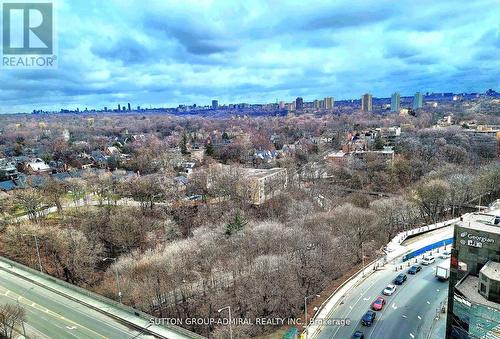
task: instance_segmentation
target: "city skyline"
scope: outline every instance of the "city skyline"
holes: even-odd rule
[[[132,102],[141,106],[175,107],[180,104],[209,103],[216,97],[221,104],[232,102],[263,103],[277,99],[290,102],[300,95],[305,101],[332,96],[337,100],[354,99],[368,90],[375,97],[390,97],[396,88],[400,93],[431,92],[481,92],[499,87],[499,68],[500,30],[496,19],[499,13],[494,1],[483,0],[456,6],[455,2],[394,3],[386,1],[363,4],[347,2],[320,2],[305,5],[298,2],[270,3],[259,1],[254,3],[213,1],[173,3],[152,2],[147,6],[131,0],[128,7],[115,0],[99,4],[99,14],[88,11],[96,2],[58,1],[56,7],[59,48],[59,69],[37,70],[3,70],[0,79],[6,85],[0,92],[0,113],[29,112],[34,109],[57,110],[62,107],[114,107],[118,103]],[[474,19],[480,15],[481,23]]]

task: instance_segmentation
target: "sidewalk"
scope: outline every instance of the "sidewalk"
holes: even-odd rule
[[[0,258],[0,269],[8,272],[70,299],[109,316],[131,326],[160,338],[178,339],[191,338],[205,338],[182,328],[175,326],[164,327],[152,324],[149,319],[153,317],[123,305],[114,305],[118,303],[96,294],[93,298],[93,293],[82,289],[76,286],[71,285],[52,277],[40,273],[4,258]]]
[[[433,319],[430,329],[427,335],[428,336],[422,336],[421,339],[444,339],[446,335],[445,336],[446,328],[446,319],[447,315],[446,313],[444,314],[442,313],[438,315],[440,316]]]

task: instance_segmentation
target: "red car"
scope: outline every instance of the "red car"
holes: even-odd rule
[[[382,310],[385,304],[385,299],[381,297],[377,297],[377,298],[371,305],[373,310],[378,311]]]

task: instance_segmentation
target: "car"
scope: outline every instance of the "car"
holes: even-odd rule
[[[422,267],[419,265],[414,265],[411,267],[410,268],[407,273],[409,274],[413,274],[413,275],[419,272],[420,270],[421,272]]]
[[[361,319],[362,325],[370,327],[372,325],[375,319],[376,315],[376,314],[374,311],[370,310],[369,309]]]
[[[424,257],[422,260],[421,264],[424,265],[429,265],[435,262],[435,257],[431,256],[427,256],[429,257]]]
[[[395,291],[396,289],[396,285],[390,284],[383,290],[383,294],[388,296],[392,295]]]
[[[373,310],[378,311],[382,310],[386,302],[385,303],[385,299],[379,296],[372,304],[371,306]]]
[[[363,339],[365,338],[364,333],[360,331],[356,331],[353,335],[352,339]]]
[[[398,275],[394,280],[394,284],[398,285],[402,285],[407,279],[407,278],[406,274],[402,273]]]
[[[449,251],[443,251],[439,256],[439,258],[446,259],[451,257],[451,252]]]

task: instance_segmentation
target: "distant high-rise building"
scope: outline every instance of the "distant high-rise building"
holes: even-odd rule
[[[131,111],[131,105],[132,104],[128,103],[128,111]]]
[[[140,111],[141,107],[139,106],[137,106],[137,111]]]
[[[314,99],[314,108],[317,109],[321,108],[320,105],[320,101],[316,99],[315,101]]]
[[[367,112],[371,112],[372,110],[372,95],[368,93],[365,93],[361,98],[361,107],[363,111]]]
[[[396,92],[392,94],[391,99],[391,106],[390,108],[391,112],[399,112],[400,108],[400,93],[398,92]]]
[[[105,105],[104,110],[105,113],[106,111],[107,113],[108,109]]]
[[[421,92],[417,92],[414,97],[413,104],[413,109],[415,110],[423,107],[423,96]]]
[[[334,105],[334,101],[333,97],[328,97],[324,98],[324,103],[325,109],[333,109]]]
[[[219,103],[218,105],[218,100],[212,100],[212,109],[218,109]]]
[[[304,108],[304,104],[303,99],[302,97],[297,97],[295,102],[295,106],[296,110],[302,110]]]
[[[285,108],[285,104],[284,101],[280,101],[279,103],[279,107],[280,109],[284,109]]]
[[[118,110],[117,108],[118,112],[121,111],[121,106],[122,105],[118,104]]]

